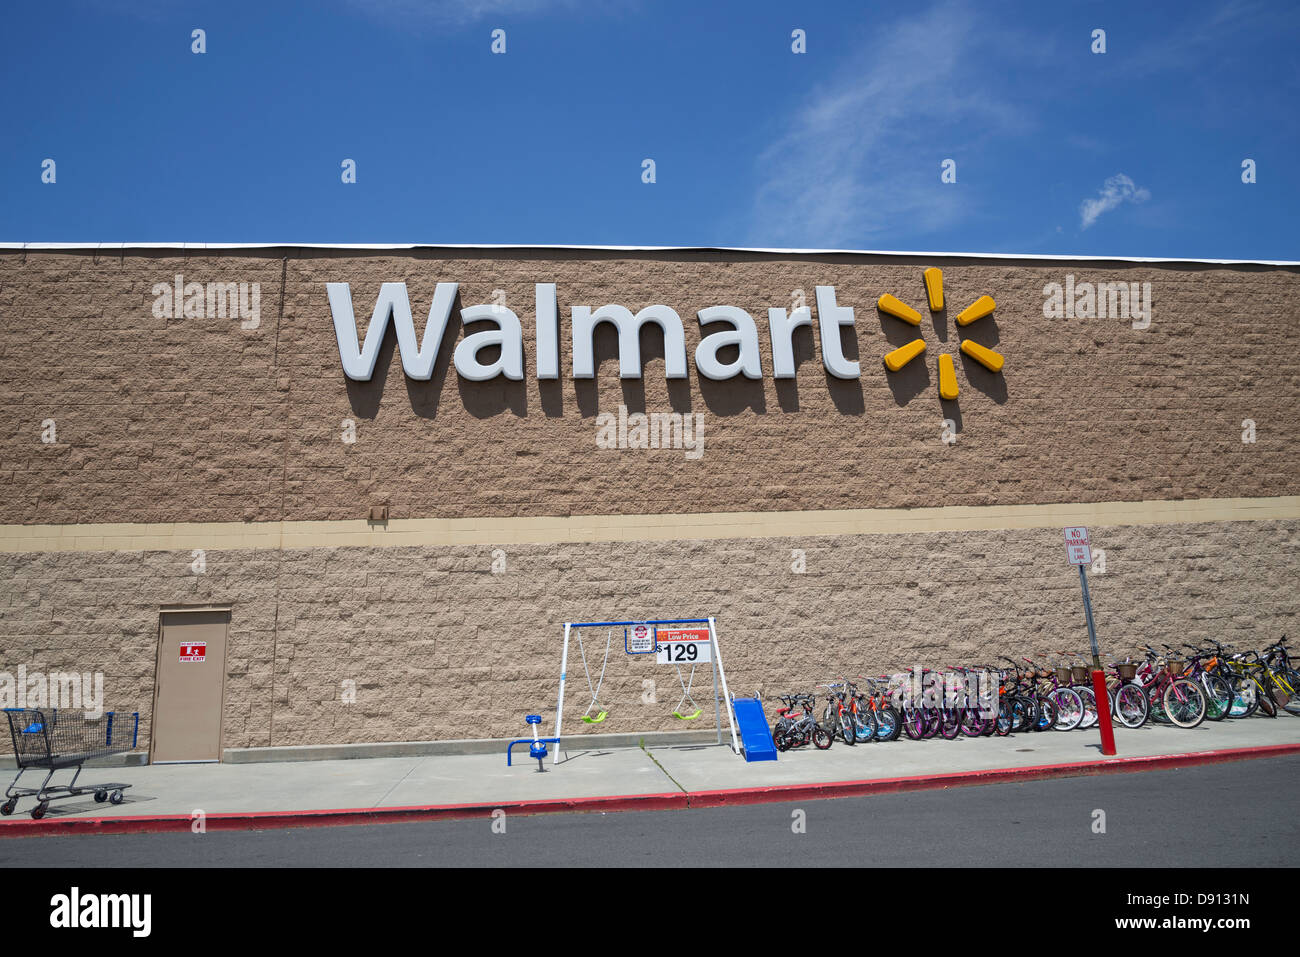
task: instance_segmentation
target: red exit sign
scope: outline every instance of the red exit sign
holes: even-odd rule
[[[206,655],[206,642],[193,642],[180,644],[179,662],[183,663],[196,662],[201,662],[205,661]]]

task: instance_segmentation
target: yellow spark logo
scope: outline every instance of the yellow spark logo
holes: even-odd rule
[[[897,372],[926,351],[926,342],[919,338],[887,353],[882,361],[890,372]],[[992,372],[998,373],[1002,370],[1005,360],[1002,355],[968,339],[962,339],[960,351]],[[945,400],[957,400],[959,393],[953,358],[949,353],[943,353],[938,360],[939,395]],[[892,295],[886,294],[880,297],[877,304],[881,311],[917,327],[921,325],[922,315]],[[944,311],[944,290],[941,270],[931,266],[923,272],[931,315]],[[989,295],[983,295],[956,316],[956,325],[964,327],[993,313],[996,304]]]

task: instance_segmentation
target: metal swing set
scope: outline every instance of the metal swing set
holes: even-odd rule
[[[607,670],[613,638],[618,628],[623,629],[625,651],[628,655],[657,653],[661,647],[657,639],[659,626],[707,625],[709,634],[708,645],[712,665],[717,743],[723,744],[721,719],[722,705],[725,701],[734,753],[741,753],[718,641],[715,621],[712,617],[703,619],[682,619],[594,622],[567,622],[565,626],[554,740],[556,744],[553,762],[558,764],[570,639],[576,638],[591,699],[581,719],[586,724],[601,724],[611,713],[608,703],[601,704],[600,694]],[[689,679],[684,677],[680,660],[673,660],[683,694],[671,714],[675,719],[694,722],[704,712],[692,695],[697,662],[692,659]],[[582,634],[585,629],[607,628],[605,652],[599,677],[593,683]],[[630,629],[638,633],[629,640]],[[688,713],[688,702],[693,711]]]
[[[585,650],[580,626],[573,632],[577,640],[585,674],[591,695],[591,701],[581,718],[584,723],[595,724],[603,722],[608,716],[608,708],[597,708],[599,694],[607,668],[609,653],[615,628],[610,626],[607,633],[607,641],[600,675],[593,687],[591,679],[591,670],[585,655]],[[704,711],[693,698],[692,692],[697,663],[692,661],[688,680],[683,676],[681,663],[674,661],[675,668],[682,691],[682,695],[672,713],[673,717],[680,720],[691,721],[698,719]],[[689,714],[683,714],[687,700],[695,710]],[[593,717],[591,713],[594,708],[598,713]],[[628,642],[625,633],[625,648]]]

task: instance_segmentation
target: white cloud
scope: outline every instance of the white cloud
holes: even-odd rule
[[[1120,172],[1106,180],[1097,198],[1084,199],[1080,206],[1081,228],[1087,230],[1103,213],[1113,210],[1125,202],[1140,203],[1150,198],[1150,192],[1144,188],[1137,187],[1131,178]]]
[[[910,10],[891,26],[872,23],[856,56],[821,86],[781,125],[774,143],[757,158],[758,181],[751,226],[751,241],[761,245],[834,246],[860,244],[874,236],[904,230],[912,234],[947,228],[972,213],[959,187],[940,183],[940,163],[948,157],[957,160],[958,183],[962,182],[963,163],[999,135],[1024,131],[1030,124],[1023,108],[992,91],[989,50],[1031,48],[1003,30],[991,31],[978,11],[960,2],[944,2],[919,15]],[[1036,61],[1038,52],[1024,54]]]

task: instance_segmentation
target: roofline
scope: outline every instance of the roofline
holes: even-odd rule
[[[164,249],[207,250],[290,248],[315,249],[394,250],[429,249],[603,251],[632,252],[706,252],[793,255],[850,255],[919,258],[958,258],[998,260],[1077,261],[1230,265],[1300,266],[1300,261],[1284,260],[1258,260],[1028,254],[804,248],[703,246],[649,246],[615,245],[421,243],[227,243],[161,242],[145,243],[111,242],[68,243],[60,242],[0,242],[0,250],[42,251],[47,250],[133,250]]]

